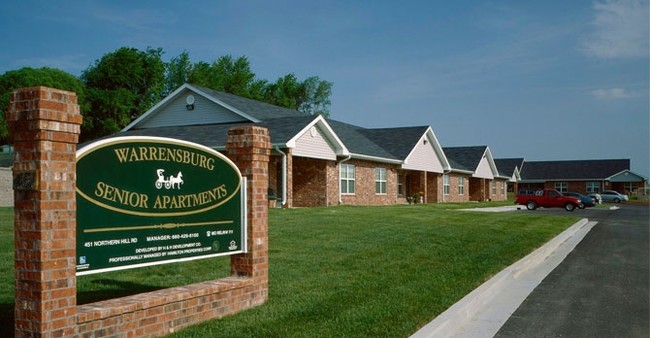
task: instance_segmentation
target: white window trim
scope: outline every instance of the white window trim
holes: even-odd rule
[[[375,169],[375,194],[378,195],[386,195],[387,193],[387,172],[386,168],[378,167],[376,168]],[[379,183],[380,189],[380,191],[382,186],[384,190],[382,193],[381,191],[377,192],[377,183]],[[383,171],[383,181],[381,178],[381,174]],[[378,172],[379,174],[379,179],[377,176]]]
[[[341,187],[344,180],[346,181],[346,192],[341,191],[342,196],[343,195],[355,195],[356,191],[356,166],[351,164],[341,164],[340,166],[339,185],[341,189]],[[352,178],[346,177],[344,179],[343,175],[345,171],[347,177],[348,167],[349,168],[352,168]],[[354,187],[354,192],[351,193],[349,192],[350,182],[352,182],[352,186]]]
[[[450,195],[450,178],[448,174],[443,174],[443,194],[446,195]]]
[[[590,182],[586,182],[585,187],[587,193],[599,193],[601,190],[601,185],[599,181],[588,181]],[[592,188],[591,190],[589,189]]]

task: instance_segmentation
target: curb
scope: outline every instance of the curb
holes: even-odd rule
[[[551,271],[556,268],[594,226],[597,222],[591,222],[587,219],[582,219],[536,250],[503,270],[474,290],[411,336],[411,338],[440,337],[493,337],[512,314]]]

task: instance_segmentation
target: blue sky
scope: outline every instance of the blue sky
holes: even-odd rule
[[[258,78],[272,81],[292,71],[301,79],[314,75],[333,83],[331,118],[369,128],[430,125],[443,146],[488,145],[496,158],[521,157],[530,160],[613,159],[630,158],[633,172],[650,177],[650,114],[649,17],[648,0],[548,1],[271,1],[78,1],[64,0],[54,1],[10,0],[0,4],[0,31],[5,45],[0,54],[0,73],[26,66],[59,68],[76,76],[104,54],[124,46],[139,48],[162,47],[167,61],[186,49],[193,61],[211,62],[223,55],[246,56]]]

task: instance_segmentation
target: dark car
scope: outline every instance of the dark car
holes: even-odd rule
[[[578,198],[581,202],[579,206],[580,209],[584,209],[586,207],[593,207],[595,206],[595,202],[593,198],[588,196],[586,196],[576,192],[566,192],[562,195],[569,196],[570,196]]]

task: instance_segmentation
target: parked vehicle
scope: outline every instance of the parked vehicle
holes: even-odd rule
[[[539,207],[549,208],[556,207],[564,208],[568,211],[574,211],[581,203],[579,199],[571,196],[565,196],[560,192],[556,190],[520,190],[516,198],[515,204],[526,205],[528,210],[534,210]]]
[[[602,204],[602,198],[600,194],[598,193],[591,193],[586,196],[593,198],[591,199],[594,199],[595,203],[600,204]]]
[[[611,190],[606,190],[601,192],[601,195],[603,202],[609,202],[620,203],[624,201],[628,201],[629,199],[627,195],[618,193],[618,192]]]
[[[565,196],[569,196],[574,197],[579,199],[581,203],[580,204],[578,208],[583,209],[587,207],[594,207],[596,203],[594,198],[587,196],[581,194],[576,192],[566,192],[562,194]]]

